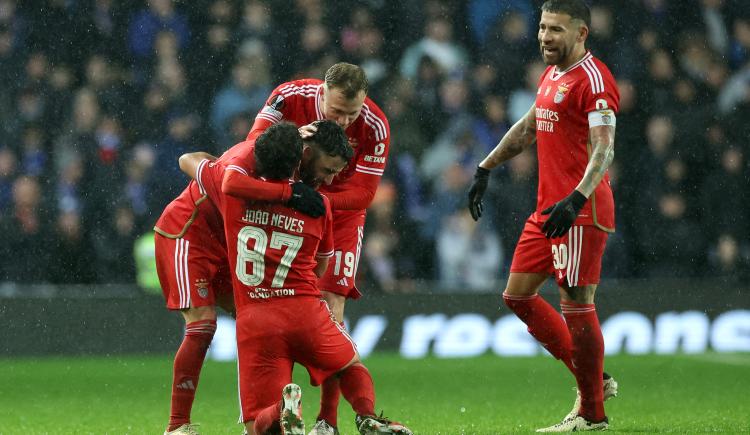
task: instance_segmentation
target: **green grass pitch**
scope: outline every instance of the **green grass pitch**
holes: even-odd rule
[[[531,433],[536,428],[556,423],[569,411],[574,399],[573,381],[560,363],[550,358],[502,358],[489,355],[471,359],[440,360],[436,359],[404,360],[392,354],[377,354],[365,360],[373,375],[377,394],[376,407],[388,416],[408,424],[418,435]],[[128,356],[30,359],[0,359],[0,434],[161,434],[168,419],[171,355],[153,357]],[[750,433],[750,354],[709,354],[692,356],[619,356],[606,358],[606,368],[620,382],[620,396],[606,403],[611,431],[621,433],[709,433]],[[243,429],[237,423],[236,364],[209,361],[205,365],[192,418],[199,423],[203,434],[241,434]],[[318,408],[318,390],[310,388],[305,370],[297,369],[294,379],[303,386],[303,408],[308,429],[313,422]],[[354,434],[353,413],[342,399],[338,422],[342,434]]]

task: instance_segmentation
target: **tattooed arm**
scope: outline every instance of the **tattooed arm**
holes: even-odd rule
[[[479,165],[482,168],[490,170],[519,154],[536,140],[536,124],[535,105],[533,105],[526,115],[513,125],[496,146]]]
[[[585,171],[584,175],[576,189],[578,191],[588,198],[594,191],[601,181],[612,162],[614,157],[614,147],[615,127],[613,126],[603,125],[590,128],[590,140],[593,150]]]

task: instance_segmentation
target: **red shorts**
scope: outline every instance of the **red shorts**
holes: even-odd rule
[[[318,386],[326,379],[346,366],[356,356],[356,347],[353,341],[340,325],[336,323],[326,303],[321,299],[311,296],[301,296],[282,300],[271,300],[242,306],[237,314],[236,330],[238,353],[239,387],[242,422],[254,420],[262,409],[280,401],[282,388],[292,381],[292,369],[295,362],[304,366],[309,372],[312,385]]]
[[[334,255],[324,275],[318,280],[318,289],[330,292],[352,299],[359,299],[362,295],[356,287],[355,280],[362,247],[363,234],[366,212],[334,212],[333,221]]]
[[[557,238],[547,239],[541,230],[542,222],[536,221],[532,216],[526,222],[514,253],[510,273],[547,273],[554,276],[558,285],[566,287],[582,286],[599,283],[601,270],[601,262],[607,239],[609,234],[593,226],[573,226],[565,236]]]
[[[166,302],[167,308],[175,310],[195,307],[216,305],[216,295],[229,296],[222,299],[231,300],[232,290],[232,285],[225,248],[215,240],[204,237],[196,237],[189,230],[184,237],[174,239],[155,233],[155,252],[157,271],[162,289]]]

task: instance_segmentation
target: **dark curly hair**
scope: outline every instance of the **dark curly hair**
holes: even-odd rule
[[[279,179],[290,178],[299,164],[302,156],[302,141],[297,128],[293,123],[283,122],[270,127],[256,139],[254,151],[256,162],[256,171],[259,176],[271,179]]]
[[[353,155],[353,150],[349,144],[348,139],[343,129],[339,125],[332,121],[328,120],[322,120],[314,123],[317,129],[314,135],[310,138],[305,140],[307,142],[313,142],[318,145],[314,147],[321,152],[330,156],[343,158],[346,163],[350,161]]]

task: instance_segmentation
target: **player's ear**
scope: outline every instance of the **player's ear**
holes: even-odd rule
[[[589,33],[589,29],[583,22],[579,27],[578,34],[576,39],[578,43],[582,43],[586,40]]]
[[[313,158],[314,154],[314,150],[312,146],[306,141],[303,141],[303,150],[302,154],[301,163],[306,162]]]

